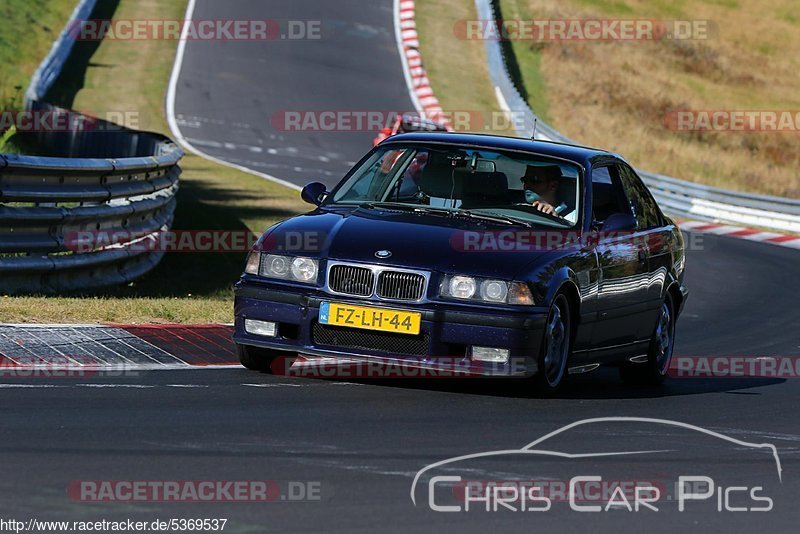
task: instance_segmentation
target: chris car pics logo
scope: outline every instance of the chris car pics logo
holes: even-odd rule
[[[733,483],[715,478],[695,468],[679,468],[674,476],[634,477],[627,480],[598,476],[596,472],[588,472],[562,479],[538,476],[534,472],[527,480],[515,476],[508,480],[477,480],[474,472],[486,472],[466,463],[486,459],[490,461],[512,456],[525,459],[563,461],[569,462],[590,459],[600,466],[603,458],[663,456],[673,451],[669,449],[570,453],[558,451],[554,446],[544,446],[545,442],[581,427],[606,423],[645,423],[696,434],[719,444],[731,446],[737,451],[756,450],[767,454],[777,473],[777,483],[782,484],[782,470],[777,448],[772,443],[753,443],[737,439],[724,434],[686,423],[663,419],[632,417],[605,417],[581,420],[562,427],[518,449],[493,450],[453,457],[427,465],[416,473],[409,494],[415,507],[427,505],[434,512],[451,513],[480,510],[486,512],[546,512],[558,505],[567,504],[571,511],[583,513],[601,513],[619,509],[631,512],[644,512],[706,510],[720,512],[769,512],[775,507],[767,487],[773,476],[765,473],[764,483],[754,483],[750,477],[743,483]],[[507,465],[501,471],[508,472]]]

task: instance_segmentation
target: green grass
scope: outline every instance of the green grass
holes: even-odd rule
[[[455,28],[459,21],[477,19],[475,4],[470,0],[421,0],[416,3],[416,21],[420,39],[420,50],[432,87],[444,110],[450,112],[471,112],[483,117],[483,121],[474,121],[468,129],[482,133],[496,133],[504,135],[515,135],[509,126],[498,131],[489,129],[489,118],[499,109],[487,68],[484,43],[478,40],[465,40],[457,38]]]
[[[0,6],[0,63],[3,67],[0,76],[0,95],[4,106],[13,105],[16,110],[21,104],[21,94],[27,87],[29,80],[41,61],[48,53],[55,38],[60,34],[76,4],[75,0],[4,0]]]
[[[52,297],[37,296],[0,298],[0,322],[141,323],[199,323],[232,321],[232,288],[242,271],[245,253],[169,253],[155,270],[126,286],[72,296]],[[172,41],[152,40],[143,42],[110,41],[80,49],[49,96],[60,103],[76,109],[100,112],[117,110],[138,111],[142,128],[169,134],[164,112],[164,101],[177,43]],[[258,234],[276,222],[307,210],[309,206],[301,201],[297,192],[261,178],[213,163],[194,155],[187,155],[180,164],[183,169],[174,228],[182,230],[248,230]],[[183,18],[187,0],[120,0],[113,14],[114,18]]]
[[[522,83],[517,83],[523,90],[531,108],[546,122],[550,122],[548,95],[541,67],[542,56],[547,44],[528,41],[512,41],[502,45],[511,48],[512,54],[508,55],[509,59],[516,62],[518,72]],[[526,0],[501,0],[499,3],[503,19],[514,20],[533,20],[533,16]]]
[[[16,153],[18,150],[16,146],[11,143],[11,139],[16,133],[16,129],[13,127],[8,130],[0,135],[0,153],[6,154],[11,153]]]
[[[619,15],[629,15],[635,12],[633,8],[624,1],[620,0],[580,0],[579,3],[587,7],[592,7],[610,14]]]
[[[3,0],[0,4],[0,64],[3,68],[0,72],[0,111],[20,110],[23,105],[23,95],[34,72],[49,51],[55,38],[60,34],[76,4],[74,0]],[[18,153],[20,150],[9,136],[0,141],[0,153]]]

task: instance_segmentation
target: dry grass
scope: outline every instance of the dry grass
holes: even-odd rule
[[[513,47],[521,62],[535,60],[540,72],[523,72],[524,80],[534,86],[544,79],[546,114],[559,130],[580,142],[620,152],[639,167],[693,181],[735,189],[784,196],[800,197],[798,133],[750,132],[676,133],[665,126],[664,116],[674,110],[800,110],[800,21],[794,0],[763,0],[755,3],[742,0],[691,1],[591,0],[501,0],[506,18],[517,17],[542,19],[607,18],[646,18],[713,21],[717,31],[710,39],[699,41],[544,43],[514,42]]]
[[[133,324],[158,323],[162,324],[181,323],[188,324],[227,323],[232,322],[233,311],[231,299],[223,300],[203,298],[194,299],[190,297],[154,298],[121,298],[101,296],[88,298],[5,297],[0,298],[0,322],[14,324],[89,324],[102,323]]]
[[[478,18],[472,0],[419,0],[416,4],[416,19],[420,40],[420,51],[435,94],[447,112],[476,112],[481,119],[470,122],[471,129],[483,133],[510,134],[510,127],[502,127],[496,130],[491,128],[493,114],[498,111],[498,106],[487,68],[484,44],[476,40],[460,40],[455,37],[454,27],[459,20]],[[498,117],[495,126],[505,126],[502,120]]]

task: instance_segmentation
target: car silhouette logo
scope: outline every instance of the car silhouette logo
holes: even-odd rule
[[[375,256],[380,259],[386,259],[392,256],[392,252],[388,250],[380,250],[375,252]]]
[[[418,471],[415,475],[411,486],[410,495],[413,505],[417,506],[416,492],[417,486],[423,476],[430,471],[445,466],[452,472],[454,468],[453,464],[472,459],[498,457],[517,454],[543,457],[580,458],[596,458],[633,455],[643,455],[670,452],[670,450],[640,450],[571,454],[554,450],[539,448],[544,441],[577,427],[598,423],[617,422],[651,423],[673,427],[679,427],[713,437],[731,443],[740,447],[756,449],[766,449],[770,452],[776,468],[778,481],[782,484],[782,467],[777,448],[773,443],[752,443],[741,440],[697,426],[677,421],[663,419],[640,417],[599,417],[582,420],[563,426],[552,432],[529,443],[520,449],[514,449],[494,450],[453,457],[427,465]]]

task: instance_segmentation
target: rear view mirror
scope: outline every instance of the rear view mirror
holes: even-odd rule
[[[301,192],[301,199],[306,202],[313,205],[320,206],[327,192],[327,187],[325,184],[318,182],[311,182],[304,187]]]
[[[604,232],[619,231],[632,231],[636,229],[636,220],[632,214],[618,212],[620,213],[612,213],[602,224],[601,229]]]

